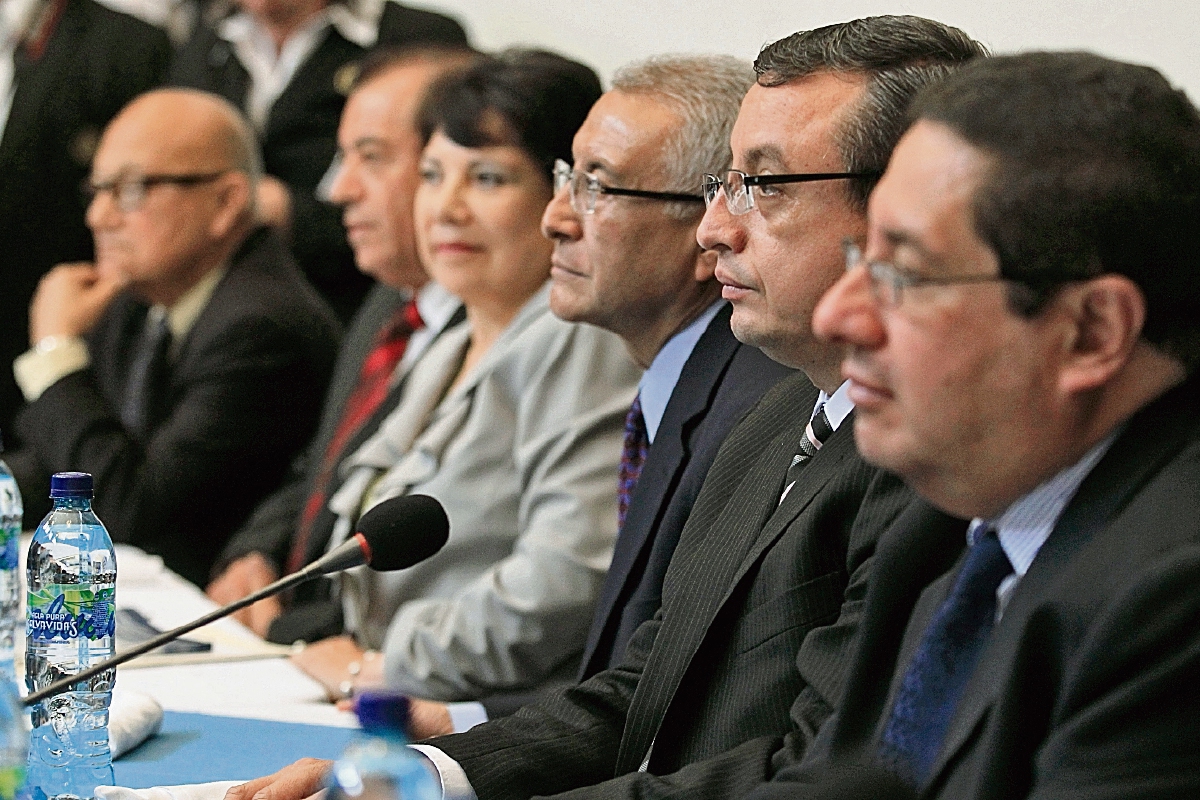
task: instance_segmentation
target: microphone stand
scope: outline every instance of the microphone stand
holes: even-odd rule
[[[196,619],[169,631],[160,634],[132,648],[55,682],[23,698],[23,706],[29,707],[69,689],[73,686],[152,650],[192,631],[231,614],[256,602],[334,570],[329,570],[327,564],[315,561],[307,567],[281,579],[239,600],[212,611]]]

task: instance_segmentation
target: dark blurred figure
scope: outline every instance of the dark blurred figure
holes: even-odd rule
[[[292,252],[304,272],[344,322],[350,319],[372,284],[370,278],[357,270],[336,209],[317,200],[317,189],[336,152],[336,132],[347,95],[357,75],[359,60],[373,47],[432,43],[466,45],[466,36],[459,23],[444,16],[403,6],[391,0],[241,0],[208,4],[190,41],[182,48],[172,66],[171,83],[219,93],[246,112],[258,133],[267,177],[260,184],[258,201],[260,221],[290,233]]]
[[[95,474],[96,509],[115,539],[161,554],[169,567],[197,583],[204,580],[219,549],[262,497],[280,483],[290,462],[314,429],[337,347],[337,322],[272,233],[254,227],[253,197],[260,166],[253,133],[235,108],[217,97],[190,90],[163,90],[140,96],[118,115],[102,137],[92,171],[87,221],[95,238],[96,263],[61,264],[42,278],[30,308],[30,339],[36,346],[18,358],[13,369],[28,402],[15,423],[23,446],[7,457],[25,497],[30,519],[36,519],[52,473],[76,468]]]
[[[132,97],[159,83],[166,73],[170,50],[166,36],[143,22],[107,9],[90,0],[7,0],[0,9],[0,172],[0,274],[4,283],[0,296],[0,379],[0,428],[6,432],[23,399],[7,366],[28,344],[28,305],[39,278],[55,263],[92,258],[92,241],[84,222],[85,205],[78,188],[86,177],[101,130]]]

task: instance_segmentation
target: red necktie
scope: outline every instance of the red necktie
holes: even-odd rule
[[[371,417],[387,397],[391,378],[406,349],[411,334],[424,326],[414,299],[396,311],[391,319],[378,333],[374,346],[364,361],[355,388],[347,400],[342,415],[323,455],[320,470],[305,504],[287,564],[288,574],[304,566],[313,524],[327,501],[329,484],[346,445]]]

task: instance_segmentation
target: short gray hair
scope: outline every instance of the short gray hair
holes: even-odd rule
[[[725,55],[663,55],[626,65],[617,72],[613,80],[612,90],[633,94],[646,94],[660,99],[681,118],[682,124],[663,145],[663,166],[669,185],[654,189],[699,195],[704,173],[724,173],[731,165],[730,135],[744,96],[755,80],[754,70],[748,61]],[[689,219],[701,209],[696,204],[671,203],[666,206],[671,215],[681,219]]]

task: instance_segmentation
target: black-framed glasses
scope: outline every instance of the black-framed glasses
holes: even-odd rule
[[[556,159],[554,166],[554,193],[558,193],[565,187],[570,187],[569,197],[572,209],[578,214],[589,214],[594,213],[597,197],[601,194],[632,197],[671,202],[701,202],[703,197],[697,194],[677,193],[630,189],[607,186],[592,174],[576,170],[572,166],[561,159]]]
[[[230,170],[222,170],[217,172],[172,174],[126,175],[99,184],[86,180],[81,187],[85,200],[90,203],[99,193],[110,192],[119,209],[127,213],[138,210],[145,201],[149,189],[159,185],[195,186],[210,182],[226,174]]]
[[[1015,282],[1000,276],[988,275],[969,275],[938,277],[920,275],[900,268],[889,262],[866,260],[863,250],[858,243],[851,239],[844,239],[843,244],[846,271],[848,272],[860,266],[864,266],[868,273],[872,294],[879,303],[894,307],[900,304],[905,290],[927,286],[941,286],[992,282],[1009,283]]]
[[[859,178],[868,179],[880,177],[880,172],[842,172],[750,175],[739,170],[728,170],[724,179],[714,174],[704,174],[702,187],[704,202],[710,207],[723,188],[727,207],[730,213],[737,215],[745,214],[756,207],[754,187],[759,187],[791,183],[798,183]]]

